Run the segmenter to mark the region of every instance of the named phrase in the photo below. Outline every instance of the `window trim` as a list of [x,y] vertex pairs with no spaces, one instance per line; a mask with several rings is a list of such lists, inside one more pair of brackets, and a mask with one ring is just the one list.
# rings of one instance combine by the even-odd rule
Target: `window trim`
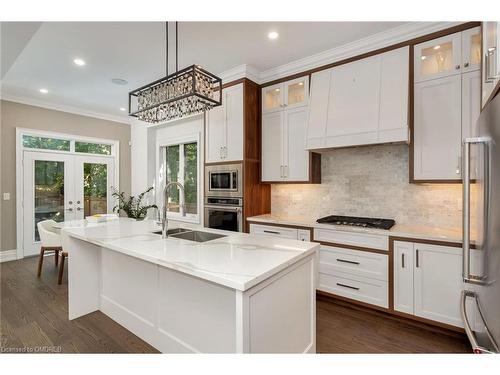
[[[197,143],[197,214],[188,214],[184,217],[179,213],[173,212],[169,212],[168,217],[173,220],[190,223],[201,224],[203,204],[203,198],[201,186],[203,186],[203,181],[201,181],[203,175],[201,172],[203,165],[201,158],[201,132],[194,132],[180,137],[164,137],[157,139],[156,146],[156,157],[158,168],[156,168],[156,183],[157,189],[155,201],[160,209],[163,205],[163,197],[162,195],[166,180],[166,147],[190,143]],[[180,156],[180,161],[183,160]]]

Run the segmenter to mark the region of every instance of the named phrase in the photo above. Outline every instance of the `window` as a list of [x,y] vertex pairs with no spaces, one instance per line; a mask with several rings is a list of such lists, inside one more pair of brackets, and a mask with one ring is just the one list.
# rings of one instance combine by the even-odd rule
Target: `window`
[[[187,143],[164,146],[165,169],[166,183],[174,181],[179,182],[184,186],[185,192],[185,196],[186,216],[194,218],[198,216],[198,144],[197,142],[190,142]],[[169,192],[169,202],[170,212],[175,212],[179,213],[180,209],[179,204],[179,192],[176,187],[172,187]]]
[[42,149],[64,151],[70,151],[71,140],[52,138],[48,138],[44,137],[27,135],[23,135],[22,139],[23,141],[23,146],[27,148]]
[[75,152],[86,153],[96,154],[107,155],[111,155],[111,145],[109,144],[103,144],[84,142],[76,141],[75,144]]

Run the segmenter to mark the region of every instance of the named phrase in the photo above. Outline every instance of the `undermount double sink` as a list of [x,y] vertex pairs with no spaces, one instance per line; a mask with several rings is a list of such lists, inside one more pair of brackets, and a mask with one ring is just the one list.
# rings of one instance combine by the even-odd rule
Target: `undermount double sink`
[[[168,236],[168,237],[177,238],[191,241],[196,242],[205,242],[227,236],[213,233],[180,228],[173,228],[166,231]],[[163,231],[156,231],[152,233],[161,235]]]

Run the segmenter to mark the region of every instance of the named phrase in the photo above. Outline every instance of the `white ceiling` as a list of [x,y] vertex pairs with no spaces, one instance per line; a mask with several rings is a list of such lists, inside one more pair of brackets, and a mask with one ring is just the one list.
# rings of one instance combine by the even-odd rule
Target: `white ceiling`
[[[2,23],[2,34],[9,38],[2,37],[2,62],[7,61],[10,67],[2,80],[2,97],[20,98],[91,112],[127,118],[118,108],[127,106],[128,91],[162,77],[165,71],[165,55],[164,24],[155,22],[63,22],[47,22],[33,25],[14,23]],[[220,74],[239,65],[246,64],[263,71],[397,27],[404,23],[388,22],[188,22],[179,24],[179,68],[196,63],[216,74]],[[111,78],[121,78],[130,82],[125,87],[111,83]],[[267,38],[268,31],[278,31],[280,36],[277,40],[272,41]],[[86,61],[85,67],[78,67],[72,62],[78,56]],[[48,89],[49,93],[45,95],[38,92],[40,88]],[[29,39],[27,29],[35,34]]]

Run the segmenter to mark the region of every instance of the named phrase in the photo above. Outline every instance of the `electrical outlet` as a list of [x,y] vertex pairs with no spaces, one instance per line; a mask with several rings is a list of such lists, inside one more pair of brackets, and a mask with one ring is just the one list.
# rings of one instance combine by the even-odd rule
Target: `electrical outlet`
[[10,193],[3,193],[3,200],[10,200]]

